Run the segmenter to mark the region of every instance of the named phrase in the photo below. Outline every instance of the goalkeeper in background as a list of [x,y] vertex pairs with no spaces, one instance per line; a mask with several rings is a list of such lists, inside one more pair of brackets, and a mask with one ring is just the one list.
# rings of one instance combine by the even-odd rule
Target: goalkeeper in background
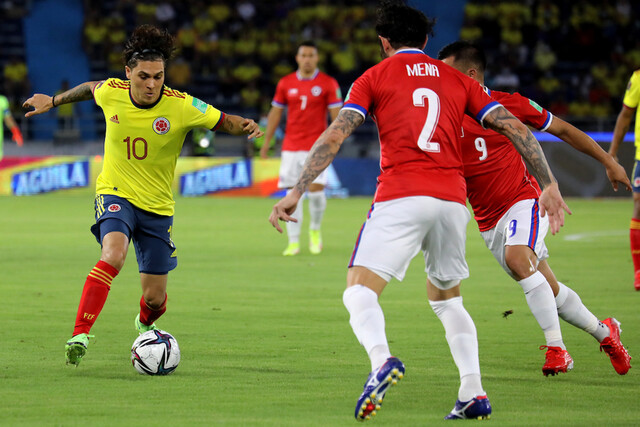
[[[12,134],[12,138],[20,148],[23,144],[23,137],[21,132],[16,122],[11,113],[8,99],[4,96],[0,94],[0,110],[4,119],[4,122],[9,129],[11,130]],[[3,157],[3,151],[4,133],[3,130],[0,134],[0,162]]]

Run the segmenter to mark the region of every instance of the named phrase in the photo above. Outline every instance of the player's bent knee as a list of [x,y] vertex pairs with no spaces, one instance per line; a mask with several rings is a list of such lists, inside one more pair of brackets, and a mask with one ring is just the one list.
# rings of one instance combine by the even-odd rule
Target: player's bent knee
[[529,276],[537,271],[535,267],[529,258],[525,257],[507,257],[505,261],[508,267],[511,271],[517,280],[521,280]]
[[101,256],[101,260],[107,263],[119,271],[121,270],[124,265],[126,257],[126,251],[111,249],[111,250],[103,248],[102,254]]
[[507,247],[505,254],[505,263],[517,280],[521,280],[531,275],[537,271],[537,258],[534,252],[529,247]]

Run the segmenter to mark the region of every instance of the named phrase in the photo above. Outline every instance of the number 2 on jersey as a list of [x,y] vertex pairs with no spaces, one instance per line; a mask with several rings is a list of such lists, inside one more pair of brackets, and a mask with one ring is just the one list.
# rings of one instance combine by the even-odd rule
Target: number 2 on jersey
[[424,151],[437,153],[440,152],[440,143],[430,141],[434,132],[438,122],[440,111],[440,102],[439,97],[433,90],[426,88],[418,88],[413,93],[413,105],[419,107],[427,107],[428,110],[426,119],[422,130],[418,139],[418,147]]

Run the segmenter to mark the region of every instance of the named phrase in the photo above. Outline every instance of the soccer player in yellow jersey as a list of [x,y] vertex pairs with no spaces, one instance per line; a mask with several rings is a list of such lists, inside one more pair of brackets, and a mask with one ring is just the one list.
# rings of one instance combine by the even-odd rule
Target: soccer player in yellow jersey
[[634,167],[632,177],[633,198],[634,204],[632,218],[630,224],[630,245],[635,275],[634,282],[634,286],[637,291],[640,291],[640,166],[640,109],[637,108],[640,101],[640,69],[634,72],[629,81],[624,97],[622,107],[616,122],[609,152],[616,159],[618,150],[629,128],[632,120],[635,115],[635,144],[636,150]]
[[123,54],[127,80],[109,79],[99,82],[86,82],[58,95],[35,94],[24,103],[23,107],[34,107],[33,111],[26,113],[27,117],[45,112],[61,104],[93,99],[104,112],[106,127],[103,169],[96,182],[96,222],[91,229],[102,248],[100,260],[88,275],[81,297],[72,338],[67,341],[65,349],[68,364],[78,365],[86,352],[90,330],[105,303],[112,281],[124,265],[131,239],[134,243],[140,274],[143,295],[140,301],[140,312],[134,321],[139,334],[156,328],[155,322],[166,310],[168,272],[177,266],[176,249],[171,238],[174,208],[174,202],[171,189],[176,163],[188,130],[199,127],[222,131],[235,135],[247,134],[250,139],[264,134],[253,120],[226,114],[196,98],[164,86],[166,64],[174,49],[172,36],[166,31],[145,24],[137,28],[125,45]]

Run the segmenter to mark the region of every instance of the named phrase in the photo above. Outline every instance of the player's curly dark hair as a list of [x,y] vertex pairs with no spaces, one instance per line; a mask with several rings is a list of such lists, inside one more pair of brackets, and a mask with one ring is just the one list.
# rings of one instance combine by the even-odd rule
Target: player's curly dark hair
[[124,64],[133,69],[139,61],[153,61],[162,60],[165,66],[175,50],[173,36],[165,29],[161,29],[154,26],[145,24],[136,28],[125,44],[123,54]]
[[394,49],[404,46],[422,49],[424,43],[427,35],[433,35],[433,28],[435,24],[435,19],[427,18],[421,11],[406,5],[403,1],[397,0],[381,0],[377,10],[376,30],[378,35],[387,38]]

